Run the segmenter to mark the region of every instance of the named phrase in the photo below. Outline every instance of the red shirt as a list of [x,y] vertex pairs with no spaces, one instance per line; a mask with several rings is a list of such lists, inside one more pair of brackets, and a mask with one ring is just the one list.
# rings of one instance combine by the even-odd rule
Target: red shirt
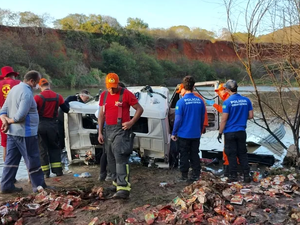
[[12,89],[12,87],[20,83],[22,81],[18,80],[15,80],[11,78],[6,78],[8,79],[4,79],[0,81],[0,89],[1,87],[0,95],[0,107],[2,107],[10,90]]
[[[56,104],[56,101],[48,101],[50,102],[45,102],[45,105],[43,115],[41,115],[40,116],[48,118],[53,118],[54,110],[59,111],[55,108]],[[57,95],[58,94],[51,90],[45,90],[39,94],[43,95],[45,99],[49,98],[56,98]],[[37,108],[40,115],[41,112],[42,107],[43,103],[43,99],[38,95],[35,95],[34,98],[37,104]],[[58,93],[59,98],[58,99],[58,106],[62,105],[64,102],[64,101],[63,97],[59,94]],[[56,116],[57,118],[57,115]]]
[[[119,92],[113,95],[112,95],[108,92],[104,108],[105,117],[105,121],[107,125],[115,125],[117,124],[118,112],[118,108],[117,103],[119,102],[120,92],[119,90]],[[138,103],[138,101],[134,94],[126,89],[124,89],[123,97],[122,102],[122,123],[130,121],[130,110],[129,112],[130,107]],[[101,94],[99,103],[100,107],[103,106],[104,96],[106,91]]]

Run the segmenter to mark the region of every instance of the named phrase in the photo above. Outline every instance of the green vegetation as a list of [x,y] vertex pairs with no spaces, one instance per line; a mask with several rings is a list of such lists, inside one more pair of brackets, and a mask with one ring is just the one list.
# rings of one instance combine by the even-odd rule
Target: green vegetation
[[[118,73],[121,80],[130,85],[177,85],[185,75],[192,75],[199,81],[214,80],[218,79],[222,81],[231,78],[248,83],[243,65],[236,63],[214,62],[210,64],[195,60],[191,60],[181,55],[175,49],[173,60],[161,60],[157,58],[157,40],[163,38],[165,42],[160,42],[160,47],[164,48],[173,41],[177,39],[198,39],[212,41],[219,39],[228,40],[231,36],[225,28],[219,38],[214,32],[199,28],[190,28],[186,26],[174,26],[168,29],[149,29],[149,25],[139,18],[128,18],[126,27],[122,27],[115,18],[93,14],[88,16],[81,14],[71,14],[66,17],[53,22],[55,29],[46,28],[48,22],[49,15],[38,16],[31,12],[24,12],[16,13],[0,9],[0,25],[13,26],[8,28],[4,26],[0,27],[0,66],[8,65],[12,66],[23,75],[27,70],[36,69],[52,81],[54,85],[63,87],[96,86],[102,82],[105,75],[110,72]],[[240,42],[247,38],[244,33],[235,33],[236,39]],[[256,76],[261,77],[266,70],[260,69]]]

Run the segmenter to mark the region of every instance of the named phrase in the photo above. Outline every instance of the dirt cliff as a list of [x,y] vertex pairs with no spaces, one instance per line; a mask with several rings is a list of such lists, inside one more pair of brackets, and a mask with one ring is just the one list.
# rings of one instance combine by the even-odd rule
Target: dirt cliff
[[158,59],[166,59],[174,61],[179,58],[183,56],[191,60],[197,60],[202,61],[208,63],[215,61],[221,61],[230,62],[239,61],[234,50],[232,42],[222,41],[218,41],[214,42],[214,43],[208,40],[178,40],[158,39],[156,42],[156,46],[155,48]]
[[[73,48],[83,53],[85,61],[87,65],[91,58],[99,58],[99,49],[103,49],[104,45],[99,48],[94,48],[93,44],[91,40],[95,39],[104,38],[102,34],[91,34],[83,32],[60,30],[45,28],[21,27],[12,27],[0,26],[0,33],[2,37],[14,37],[14,41],[16,38],[22,42],[18,44],[23,45],[23,49],[29,51],[33,50],[34,46],[38,44],[43,40],[49,43],[56,43],[56,48],[60,48],[53,51],[63,53],[66,57],[66,47]],[[233,62],[238,60],[231,42],[221,41],[212,42],[208,40],[197,40],[175,39],[156,39],[154,42],[153,49],[149,49],[158,59],[163,60],[167,59],[168,60],[175,61],[183,56],[191,60],[199,60],[208,63],[215,61],[220,61]],[[0,44],[2,42],[1,37]]]

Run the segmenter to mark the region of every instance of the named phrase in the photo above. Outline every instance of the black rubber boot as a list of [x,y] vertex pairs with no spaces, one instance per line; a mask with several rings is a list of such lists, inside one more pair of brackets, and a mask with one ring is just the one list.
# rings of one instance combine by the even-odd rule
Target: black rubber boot
[[229,173],[229,177],[228,182],[237,182],[238,180],[237,173],[231,173],[230,175]]
[[182,173],[182,176],[177,180],[180,182],[187,182],[188,180],[188,173]]
[[105,181],[106,177],[107,177],[107,173],[106,172],[104,173],[100,173],[100,175],[98,179],[100,181]]
[[111,192],[111,193],[115,193],[117,190],[116,186],[113,185],[113,186],[108,187],[104,189],[104,191]]
[[63,176],[63,172],[61,171],[60,171],[56,173],[56,176]]
[[113,196],[113,198],[118,199],[128,199],[130,194],[130,192],[125,190],[120,190],[116,192]]
[[251,177],[249,172],[244,172],[244,183],[250,183],[252,181],[252,177]]
[[224,177],[229,177],[229,165],[223,165],[224,175]]
[[7,190],[2,190],[1,193],[4,194],[14,193],[18,192],[22,192],[23,190],[23,188],[19,188],[15,187],[13,189]]

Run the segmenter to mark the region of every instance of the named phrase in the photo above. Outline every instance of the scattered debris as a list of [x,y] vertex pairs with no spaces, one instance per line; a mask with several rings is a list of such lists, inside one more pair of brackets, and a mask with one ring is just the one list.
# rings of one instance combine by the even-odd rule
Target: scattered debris
[[[228,183],[208,172],[202,172],[201,179],[187,186],[183,189],[181,194],[174,198],[173,201],[166,205],[152,206],[148,204],[132,210],[123,221],[126,225],[141,224],[232,224],[236,225],[249,224],[296,224],[300,222],[300,195],[299,176],[294,170],[285,171],[285,175],[281,174],[271,175],[261,179],[257,182],[246,184],[239,182]],[[100,203],[111,198],[100,185],[88,190],[64,190],[60,191],[54,190],[49,190],[38,186],[38,193],[27,197],[18,197],[14,201],[4,202],[0,204],[1,224],[10,224],[21,225],[26,221],[26,217],[40,216],[52,218],[54,223],[61,223],[64,219],[76,217],[77,212],[85,210],[90,212],[99,210]],[[89,222],[85,222],[91,225],[114,225],[110,222],[103,222],[99,221],[99,217],[95,217]],[[169,183],[163,182],[159,184],[162,188],[170,185]]]

